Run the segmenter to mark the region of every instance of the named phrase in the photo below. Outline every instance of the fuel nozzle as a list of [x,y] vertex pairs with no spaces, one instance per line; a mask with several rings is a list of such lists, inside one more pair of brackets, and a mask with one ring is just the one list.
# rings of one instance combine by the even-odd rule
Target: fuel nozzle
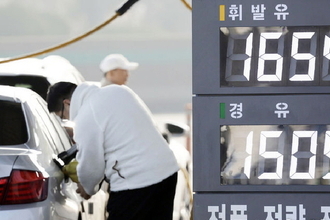
[[72,145],[72,147],[66,151],[64,151],[57,155],[53,160],[57,165],[61,170],[65,165],[66,165],[70,163],[76,156],[78,150],[76,145]]

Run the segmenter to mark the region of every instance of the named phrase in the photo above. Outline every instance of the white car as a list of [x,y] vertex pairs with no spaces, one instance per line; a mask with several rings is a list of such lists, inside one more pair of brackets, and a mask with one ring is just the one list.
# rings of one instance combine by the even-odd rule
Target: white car
[[[51,55],[42,59],[36,58],[28,58],[11,62],[0,64],[0,85],[7,85],[15,87],[21,87],[30,89],[37,93],[45,100],[46,98],[49,86],[61,81],[65,81],[74,83],[78,85],[86,80],[84,78],[81,74],[69,61],[62,57],[57,55]],[[101,190],[89,200],[83,200],[80,205],[79,208],[81,212],[81,220],[105,220],[105,215],[108,195],[102,190]],[[76,197],[78,196],[75,192]]]
[[53,114],[49,114],[44,100],[37,94],[29,89],[6,86],[0,86],[0,199],[0,212],[1,220],[25,219],[42,220],[77,220],[81,219],[81,200],[75,192],[76,188],[76,184],[69,179],[64,178],[63,174],[53,160],[58,154],[71,148],[70,140],[60,123]]
[[23,87],[31,89],[37,93],[43,98],[46,99],[47,93],[49,86],[57,82],[62,81],[73,82],[71,83],[79,84],[85,81],[84,77],[81,74],[68,60],[60,56],[56,55],[51,55],[42,59],[36,58],[27,58],[15,61],[0,64],[0,85],[8,85],[16,87]]
[[174,154],[178,162],[180,169],[178,173],[178,177],[174,202],[173,216],[173,220],[191,220],[191,212],[193,203],[193,199],[191,181],[191,167],[192,163],[191,159],[191,155],[184,145],[179,141],[175,139],[180,138],[185,138],[190,131],[189,126],[183,123],[172,122],[166,121],[164,124],[164,128],[163,135],[168,142],[170,147]]

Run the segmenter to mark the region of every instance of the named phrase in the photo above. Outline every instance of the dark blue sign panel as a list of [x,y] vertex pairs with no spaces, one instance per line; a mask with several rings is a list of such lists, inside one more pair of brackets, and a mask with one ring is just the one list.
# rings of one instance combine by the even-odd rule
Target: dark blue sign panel
[[248,96],[201,96],[192,98],[194,107],[193,116],[194,120],[193,127],[194,134],[193,138],[194,148],[194,191],[198,192],[231,191],[315,191],[330,190],[330,141],[330,95],[252,95]]
[[227,220],[330,220],[330,75],[330,0],[207,0],[193,0],[193,155],[194,219]]
[[222,194],[207,194],[201,195],[199,194],[195,196],[194,204],[195,210],[194,215],[194,219],[215,220],[294,220],[330,220],[330,193],[308,193],[310,194],[302,193],[289,194],[285,193],[257,193],[253,194],[237,193],[224,193]]
[[193,20],[193,94],[236,94],[247,93],[251,94],[260,93],[324,93],[330,91],[330,29],[328,8],[330,8],[330,2],[325,0],[315,3],[308,0],[285,0],[276,2],[272,0],[260,1],[246,1],[240,0],[234,1],[219,0],[215,1],[194,1]]

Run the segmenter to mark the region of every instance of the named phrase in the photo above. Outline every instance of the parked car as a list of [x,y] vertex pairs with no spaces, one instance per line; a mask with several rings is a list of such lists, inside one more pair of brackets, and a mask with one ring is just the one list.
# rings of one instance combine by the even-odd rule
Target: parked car
[[[75,191],[78,186],[69,179],[65,177],[54,161],[60,153],[71,149],[72,145],[67,134],[54,114],[49,114],[45,101],[36,93],[29,89],[6,86],[0,86],[0,212],[1,220],[23,219],[40,220],[79,220],[90,214],[81,205],[82,200]],[[94,219],[104,219],[95,217]]]
[[190,131],[189,126],[185,124],[171,121],[165,121],[163,125],[164,128],[162,132],[165,139],[166,139],[178,162],[180,169],[178,173],[178,177],[175,196],[174,201],[173,220],[191,220],[191,211],[193,203],[192,189],[191,184],[191,167],[192,165],[191,156],[185,145],[178,140],[186,137]]
[[66,59],[60,56],[56,55],[51,55],[42,59],[36,58],[27,58],[15,61],[0,64],[0,85],[8,85],[16,87],[23,87],[28,88],[34,91],[39,94],[42,98],[46,99],[47,93],[49,86],[57,82],[62,81],[73,82],[71,83],[79,84],[85,80],[79,71]]

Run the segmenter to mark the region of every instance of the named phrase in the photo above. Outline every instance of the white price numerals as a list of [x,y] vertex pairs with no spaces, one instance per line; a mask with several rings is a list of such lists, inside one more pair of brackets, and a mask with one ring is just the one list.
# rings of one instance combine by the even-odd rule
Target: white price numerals
[[[318,131],[293,131],[292,142],[292,149],[290,158],[290,169],[289,171],[291,179],[315,179],[316,162],[317,146]],[[283,131],[262,131],[260,137],[259,153],[259,157],[262,158],[258,163],[259,169],[260,170],[258,178],[261,179],[282,179],[283,175],[284,157],[284,138],[282,137]],[[248,135],[246,139],[246,148],[245,150],[248,156],[245,157],[244,162],[244,173],[249,179],[252,166],[253,131],[251,131]],[[330,131],[325,132],[324,150],[323,167],[326,174],[321,178],[326,179],[330,179],[329,167],[330,155]],[[267,150],[267,138],[278,138],[278,146],[277,151],[271,151]],[[299,140],[302,138],[308,138],[310,141],[309,151],[299,151]],[[265,172],[266,163],[265,161],[270,159],[275,161],[276,167],[275,172]],[[299,172],[298,162],[300,159],[308,161],[306,172]]]
[[[316,32],[292,32],[292,41],[286,47],[284,34],[280,32],[267,32],[260,34],[259,42],[257,70],[257,80],[261,82],[264,81],[270,81],[274,82],[283,80],[283,59],[284,49],[290,45],[291,49],[291,53],[289,73],[289,81],[314,81],[315,75],[317,40],[317,36]],[[246,82],[250,81],[251,76],[251,66],[253,62],[253,32],[240,35],[230,35],[228,42],[226,73],[226,81]],[[329,36],[325,36],[324,41],[322,75],[322,81],[330,81],[330,76],[328,72],[330,60],[330,40]],[[239,41],[245,41],[245,49],[244,53],[235,53],[235,43]],[[267,53],[267,41],[276,41],[277,49],[271,53]],[[302,46],[302,42],[306,42],[307,40],[309,47],[304,47],[305,52],[299,52]],[[240,73],[233,69],[235,66],[239,66],[238,63],[241,63]]]

